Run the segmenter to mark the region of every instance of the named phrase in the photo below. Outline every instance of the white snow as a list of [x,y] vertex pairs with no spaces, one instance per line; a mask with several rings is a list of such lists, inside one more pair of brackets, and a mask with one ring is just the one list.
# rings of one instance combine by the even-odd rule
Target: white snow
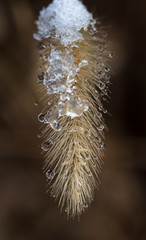
[[39,32],[34,34],[34,38],[37,40],[41,40],[45,38],[53,37],[60,40],[61,44],[65,46],[69,45],[79,40],[83,39],[83,35],[79,32],[82,28],[87,27],[90,25],[94,26],[95,22],[91,13],[88,12],[86,8],[81,1],[77,0],[54,0],[48,7],[44,8],[40,11],[40,14],[38,19],[36,22],[38,30],[38,31]]

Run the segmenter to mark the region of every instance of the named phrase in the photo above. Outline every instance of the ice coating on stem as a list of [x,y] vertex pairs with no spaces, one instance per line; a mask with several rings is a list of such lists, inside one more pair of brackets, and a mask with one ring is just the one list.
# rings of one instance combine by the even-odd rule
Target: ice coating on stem
[[40,12],[39,18],[36,22],[38,30],[38,34],[34,34],[34,38],[39,41],[40,41],[41,47],[40,47],[42,59],[41,60],[44,66],[43,68],[43,72],[39,74],[38,79],[45,85],[47,92],[48,96],[55,96],[56,99],[53,106],[49,110],[43,119],[39,121],[47,123],[56,131],[60,131],[63,129],[58,124],[59,118],[65,116],[71,117],[71,119],[82,116],[84,112],[88,111],[89,105],[87,101],[78,95],[77,91],[78,83],[78,78],[81,68],[88,66],[88,61],[84,58],[80,58],[80,53],[74,49],[79,49],[79,43],[83,40],[83,36],[80,30],[90,27],[95,31],[96,30],[95,26],[94,26],[96,22],[93,18],[92,14],[88,12],[86,8],[81,1],[77,0],[54,0],[47,8],[43,8]]
[[95,22],[91,13],[88,12],[86,8],[82,3],[81,1],[77,0],[54,0],[52,4],[50,4],[47,8],[43,8],[40,12],[39,18],[36,22],[38,29],[38,33],[33,35],[36,40],[42,40],[43,38],[47,38],[52,37],[60,40],[60,43],[64,45],[65,46],[72,44],[72,43],[83,39],[83,35],[79,32],[81,29],[90,25],[94,28]]

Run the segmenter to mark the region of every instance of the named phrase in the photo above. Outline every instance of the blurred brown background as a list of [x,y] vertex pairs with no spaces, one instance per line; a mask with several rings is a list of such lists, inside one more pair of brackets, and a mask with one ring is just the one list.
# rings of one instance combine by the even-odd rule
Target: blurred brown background
[[35,54],[35,41],[32,37],[35,27],[34,21],[37,17],[39,11],[43,6],[47,6],[49,2],[45,0],[0,0],[0,105],[1,109],[0,120],[0,240],[75,240],[146,240],[145,209],[145,203],[146,163],[145,159],[146,139],[146,111],[145,107],[146,101],[145,93],[146,85],[146,0],[116,0],[82,1],[89,9],[100,16],[104,16],[113,27],[123,56],[119,60],[120,67],[113,78],[112,99],[107,107],[113,117],[107,117],[106,121],[110,130],[107,135],[105,164],[101,177],[102,184],[99,192],[96,192],[94,203],[78,221],[67,221],[64,215],[60,215],[57,205],[50,197],[45,194],[45,177],[41,171],[43,157],[40,153],[39,142],[36,136],[41,125],[37,122],[37,115],[42,107],[33,106],[38,97],[35,85],[35,78],[37,66]]

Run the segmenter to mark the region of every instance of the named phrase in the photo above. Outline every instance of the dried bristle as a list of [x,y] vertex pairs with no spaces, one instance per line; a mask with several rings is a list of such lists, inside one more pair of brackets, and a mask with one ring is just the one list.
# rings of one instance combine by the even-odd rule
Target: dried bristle
[[[52,38],[42,40],[39,46],[40,58],[41,72],[46,72],[45,67],[48,63],[46,58],[50,53],[52,46],[55,46],[56,50],[64,52],[68,49],[75,58],[75,62],[77,65],[84,59],[88,60],[88,65],[80,69],[72,85],[76,87],[77,96],[89,103],[89,109],[83,112],[81,116],[73,118],[66,116],[59,117],[59,125],[63,127],[61,131],[54,131],[49,124],[45,124],[43,131],[44,143],[49,143],[47,152],[45,148],[45,154],[44,171],[47,177],[47,188],[51,188],[51,195],[58,199],[61,210],[66,212],[69,217],[79,216],[89,206],[93,199],[94,195],[94,189],[98,187],[100,182],[99,178],[99,174],[101,170],[104,145],[104,132],[105,126],[103,118],[103,114],[108,111],[102,107],[102,97],[105,101],[108,97],[108,87],[110,83],[109,78],[110,80],[109,72],[111,71],[109,66],[112,56],[110,43],[108,42],[103,28],[97,27],[98,31],[93,31],[93,29],[89,27],[81,30],[84,39],[78,42],[78,47],[62,46],[59,41]],[[49,108],[53,109],[59,100],[59,94],[48,95],[47,92],[46,87],[44,87],[44,96],[46,103],[43,112],[45,115]],[[68,76],[64,76],[65,81]]]

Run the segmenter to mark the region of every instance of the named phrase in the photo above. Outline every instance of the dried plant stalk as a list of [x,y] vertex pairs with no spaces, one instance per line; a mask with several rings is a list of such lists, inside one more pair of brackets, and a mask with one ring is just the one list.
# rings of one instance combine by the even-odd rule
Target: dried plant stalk
[[[37,24],[40,33],[34,36],[39,41],[40,67],[38,78],[38,82],[42,84],[42,91],[44,92],[45,106],[42,113],[38,116],[39,120],[44,123],[44,127],[39,137],[43,136],[44,140],[42,148],[45,153],[44,171],[47,178],[47,188],[51,188],[51,194],[54,198],[58,199],[60,208],[64,211],[71,217],[79,216],[89,205],[92,201],[94,196],[94,189],[98,187],[100,182],[99,177],[101,170],[104,146],[104,130],[106,128],[102,114],[107,114],[107,110],[103,108],[102,101],[107,101],[108,97],[110,80],[110,62],[113,57],[110,44],[107,40],[105,31],[100,26],[99,21],[93,19],[91,13],[90,15],[79,0],[73,0],[72,4],[77,4],[83,8],[89,19],[88,23],[81,25],[79,31],[79,39],[75,35],[75,41],[65,35],[65,32],[58,36],[57,34],[58,28],[51,28],[51,35],[46,36],[46,32],[40,31],[40,24],[44,23],[46,19],[46,12],[41,15]],[[60,2],[66,3],[66,0],[57,0],[53,2],[59,6]],[[49,19],[51,14],[51,8],[48,7]],[[72,13],[72,20],[74,16]],[[71,37],[74,35],[71,33]]]

